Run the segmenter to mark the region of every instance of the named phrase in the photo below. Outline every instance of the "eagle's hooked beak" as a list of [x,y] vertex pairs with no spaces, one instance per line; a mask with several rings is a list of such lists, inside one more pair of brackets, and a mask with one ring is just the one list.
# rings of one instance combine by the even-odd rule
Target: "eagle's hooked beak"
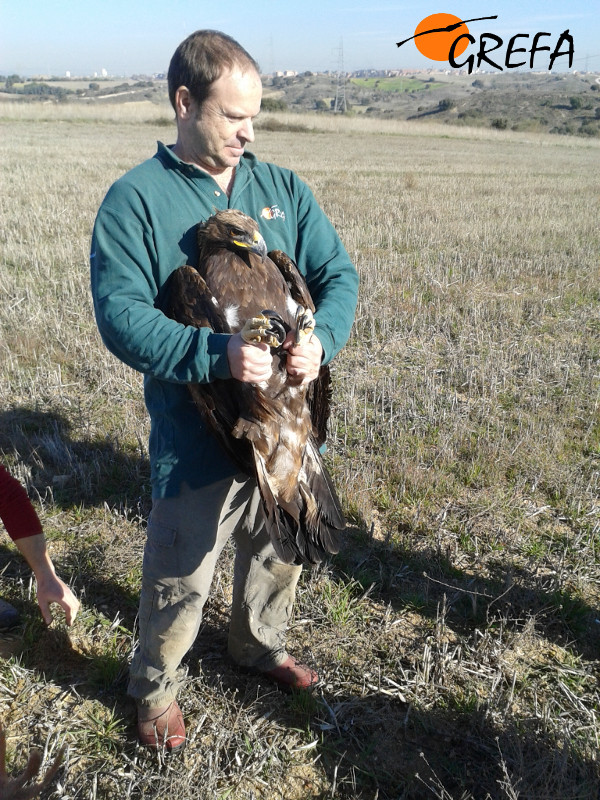
[[233,244],[240,248],[247,249],[256,254],[257,254],[264,260],[267,254],[267,248],[264,239],[260,233],[257,231],[253,234],[252,243],[248,240],[242,241],[233,239]]
[[253,238],[253,244],[251,248],[251,251],[259,255],[264,260],[267,255],[267,247],[264,239],[260,233],[256,231]]

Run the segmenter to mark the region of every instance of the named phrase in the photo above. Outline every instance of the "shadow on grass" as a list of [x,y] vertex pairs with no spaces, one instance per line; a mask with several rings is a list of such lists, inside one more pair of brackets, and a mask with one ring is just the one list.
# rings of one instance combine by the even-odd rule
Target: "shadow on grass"
[[322,737],[320,748],[323,763],[336,785],[336,791],[327,796],[350,800],[398,800],[421,800],[431,797],[447,800],[472,800],[522,798],[558,800],[571,796],[575,786],[579,800],[597,800],[599,787],[598,766],[595,761],[582,758],[568,741],[557,741],[545,732],[539,720],[529,720],[497,728],[480,712],[462,713],[416,709],[394,698],[372,695],[364,697],[325,697],[321,715],[312,721],[314,732]]
[[98,506],[103,503],[137,505],[148,502],[150,494],[150,464],[140,447],[105,438],[74,438],[72,423],[62,414],[52,411],[42,412],[26,407],[16,407],[0,412],[0,452],[10,455],[16,452],[30,474],[27,483],[43,498],[51,501],[59,508]]
[[370,597],[390,604],[397,611],[413,608],[431,619],[436,619],[440,605],[444,602],[448,612],[447,621],[460,634],[467,635],[483,624],[495,618],[509,620],[517,627],[534,617],[537,630],[550,640],[588,659],[595,659],[600,649],[600,625],[597,621],[599,609],[587,603],[567,588],[554,586],[544,577],[540,577],[535,564],[528,568],[505,564],[499,559],[487,564],[487,576],[478,575],[476,569],[462,570],[453,565],[445,555],[432,548],[420,548],[418,552],[401,545],[390,545],[371,538],[358,528],[348,528],[348,547],[332,561],[334,579],[345,582],[351,577],[366,589],[371,588]]
[[[253,709],[249,719],[270,720],[276,730],[305,731],[309,741],[315,744],[309,762],[315,758],[331,785],[320,795],[312,791],[305,796],[345,800],[424,800],[429,797],[444,800],[508,800],[516,798],[542,800],[565,800],[577,786],[577,800],[597,800],[600,785],[597,760],[580,755],[575,742],[553,737],[540,718],[510,721],[497,728],[483,710],[418,708],[400,699],[374,691],[361,695],[339,692],[329,686],[311,693],[281,691],[263,677],[239,670],[226,656],[227,634],[221,609],[217,609],[203,626],[197,641],[186,659],[190,684],[182,689],[180,702],[186,713],[190,730],[211,704],[211,694],[217,692],[233,709]],[[229,769],[233,786],[239,783],[235,763],[240,739],[232,734],[228,750],[223,751],[221,781],[227,787]],[[193,754],[202,757],[202,746],[191,744]],[[292,761],[287,768],[292,772],[301,768]]]
[[[5,635],[13,642],[10,651],[26,668],[34,670],[67,689],[76,684],[78,693],[91,699],[98,699],[111,708],[118,696],[124,693],[131,634],[135,627],[138,603],[137,592],[125,588],[116,581],[100,577],[94,569],[93,562],[83,550],[77,553],[79,564],[88,564],[87,568],[78,568],[75,591],[84,604],[74,625],[70,630],[61,620],[61,611],[55,612],[55,619],[50,627],[44,623],[35,599],[23,599],[21,586],[27,586],[31,578],[31,572],[25,561],[9,544],[0,546],[0,568],[3,596],[15,606],[20,614],[21,622]],[[99,557],[96,547],[92,556]]]

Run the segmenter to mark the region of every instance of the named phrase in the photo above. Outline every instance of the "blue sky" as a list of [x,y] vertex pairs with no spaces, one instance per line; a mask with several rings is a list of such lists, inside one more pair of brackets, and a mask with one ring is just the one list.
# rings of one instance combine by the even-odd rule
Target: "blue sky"
[[[572,69],[600,71],[600,15],[595,0],[504,0],[500,2],[390,2],[374,0],[369,8],[363,0],[304,0],[303,4],[274,0],[247,2],[215,0],[73,0],[0,0],[0,74],[11,74],[92,75],[103,70],[114,76],[165,71],[176,44],[197,28],[217,28],[235,37],[256,59],[266,73],[275,69],[308,70],[336,70],[342,61],[346,70],[369,68],[401,68],[439,66],[421,56],[412,41],[397,49],[396,42],[411,37],[417,24],[430,14],[444,12],[466,19],[498,14],[498,20],[468,24],[474,37],[487,30],[507,40],[516,33],[529,34],[529,43],[538,30],[553,34],[542,42],[553,47],[561,32],[568,28],[574,39],[576,59]],[[535,67],[547,68],[547,55],[539,54]],[[567,58],[559,58],[555,65],[567,66]]]

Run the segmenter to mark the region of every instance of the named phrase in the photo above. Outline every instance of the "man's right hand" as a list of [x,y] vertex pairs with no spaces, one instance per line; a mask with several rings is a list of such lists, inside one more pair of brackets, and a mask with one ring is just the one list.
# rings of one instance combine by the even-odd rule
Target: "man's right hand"
[[269,346],[263,343],[255,344],[249,344],[244,341],[239,333],[230,336],[227,348],[227,353],[230,370],[233,377],[243,382],[258,383],[268,380],[272,373],[272,355]]

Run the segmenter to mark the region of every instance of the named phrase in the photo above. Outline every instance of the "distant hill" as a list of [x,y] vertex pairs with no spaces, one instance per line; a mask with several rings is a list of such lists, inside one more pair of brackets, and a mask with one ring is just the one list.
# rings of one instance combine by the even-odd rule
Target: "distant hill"
[[[314,111],[329,114],[335,109],[351,114],[363,114],[377,118],[430,121],[452,124],[600,137],[600,76],[596,74],[562,73],[525,73],[521,72],[467,75],[418,72],[410,74],[347,76],[342,80],[334,73],[307,73],[263,78],[264,91],[263,110],[268,111]],[[110,103],[146,100],[159,104],[168,103],[166,80],[162,79],[73,80],[41,79],[24,81],[17,76],[0,77],[0,100]]]
[[335,75],[308,74],[265,81],[265,105],[268,109],[269,97],[290,109],[331,111],[337,95],[345,98],[347,113],[366,114],[376,117],[441,122],[452,124],[594,136],[600,136],[600,78],[599,74],[545,73],[514,73],[467,75],[417,73],[410,75],[361,78],[348,77],[341,85]]

